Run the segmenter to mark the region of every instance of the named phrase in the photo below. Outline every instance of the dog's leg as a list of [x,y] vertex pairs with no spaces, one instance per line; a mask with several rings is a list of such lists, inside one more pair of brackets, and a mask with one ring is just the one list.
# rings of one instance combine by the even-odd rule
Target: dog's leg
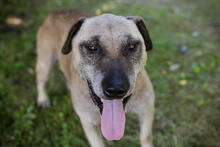
[[86,121],[82,119],[80,119],[81,121],[82,126],[87,137],[89,142],[92,147],[104,147],[104,145],[103,140],[102,140],[100,135],[99,134],[97,129],[96,126],[90,123],[89,123]]
[[152,142],[152,126],[154,115],[154,108],[151,108],[151,110],[148,106],[148,109],[144,111],[145,112],[139,114],[140,128],[140,136],[141,146],[144,147],[153,147]]
[[45,41],[40,42],[38,39],[37,52],[37,56],[36,73],[37,85],[38,95],[37,102],[38,106],[45,108],[50,106],[50,100],[49,100],[45,90],[45,85],[48,79],[48,77],[50,70],[54,63],[56,58],[54,50],[49,47]]
[[50,101],[46,93],[45,89],[45,85],[48,80],[48,76],[51,68],[53,64],[53,59],[52,55],[42,56],[42,58],[40,54],[39,53],[37,60],[36,73],[37,81],[37,85],[38,95],[37,102],[38,106],[45,108],[50,106]]

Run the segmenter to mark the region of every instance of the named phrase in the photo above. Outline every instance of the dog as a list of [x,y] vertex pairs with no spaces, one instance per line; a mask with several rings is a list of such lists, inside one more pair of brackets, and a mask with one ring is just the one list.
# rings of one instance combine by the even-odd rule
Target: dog
[[152,124],[154,116],[154,91],[151,82],[145,69],[145,64],[147,60],[147,52],[153,48],[152,42],[146,26],[142,18],[138,16],[119,16],[111,14],[103,14],[99,16],[91,16],[90,14],[76,10],[62,10],[50,13],[41,26],[38,31],[37,38],[37,53],[36,74],[38,95],[37,102],[38,106],[45,108],[50,106],[50,101],[45,91],[45,85],[47,81],[50,70],[56,60],[59,60],[59,66],[65,77],[68,89],[70,90],[73,107],[76,113],[79,117],[83,128],[89,142],[92,147],[100,147],[104,146],[102,138],[96,126],[101,124],[101,131],[104,137],[108,140],[119,140],[123,137],[126,117],[124,112],[130,112],[138,115],[140,124],[140,139],[142,147],[152,147]]

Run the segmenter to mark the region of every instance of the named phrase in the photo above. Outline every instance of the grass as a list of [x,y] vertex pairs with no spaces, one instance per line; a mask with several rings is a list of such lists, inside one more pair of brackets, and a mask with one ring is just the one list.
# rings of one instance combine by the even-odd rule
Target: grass
[[[146,68],[153,83],[156,95],[156,112],[153,130],[154,138],[153,142],[156,147],[216,147],[220,146],[220,130],[219,126],[220,122],[220,93],[219,89],[220,85],[220,71],[219,64],[220,54],[219,50],[220,46],[217,31],[219,24],[216,27],[217,14],[219,14],[220,7],[217,0],[212,0],[208,1],[202,0],[198,2],[185,0],[177,1],[172,0],[168,1],[162,1],[158,0],[145,2],[145,1],[122,0],[118,1],[105,1],[95,0],[90,2],[85,0],[79,2],[75,0],[58,0],[54,1],[47,1],[47,3],[38,2],[32,11],[32,15],[26,19],[26,27],[17,31],[6,32],[0,34],[0,146],[89,146],[81,126],[79,119],[73,110],[68,92],[65,86],[65,80],[57,65],[51,74],[50,79],[47,85],[47,90],[52,102],[52,107],[45,109],[41,109],[36,106],[36,98],[35,73],[34,71],[36,59],[35,49],[36,39],[36,32],[48,12],[56,9],[69,8],[79,8],[94,14],[98,14],[108,12],[123,15],[139,15],[144,18],[149,29],[154,44],[154,48],[148,55],[149,59],[147,63]],[[113,142],[106,142],[108,146],[140,146],[139,139],[139,128],[136,117],[129,114],[124,137],[121,141]]]

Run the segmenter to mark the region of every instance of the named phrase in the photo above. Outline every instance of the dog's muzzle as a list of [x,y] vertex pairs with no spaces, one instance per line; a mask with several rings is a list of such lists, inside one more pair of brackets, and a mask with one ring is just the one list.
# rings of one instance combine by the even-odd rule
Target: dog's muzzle
[[[100,114],[102,114],[103,106],[103,101],[102,103],[101,98],[98,97],[95,93],[92,86],[91,82],[87,80],[88,85],[89,89],[89,93],[91,98],[93,102],[99,109],[100,110]],[[125,108],[126,105],[132,94],[128,95],[128,96],[124,98],[122,102],[123,102],[123,107]]]

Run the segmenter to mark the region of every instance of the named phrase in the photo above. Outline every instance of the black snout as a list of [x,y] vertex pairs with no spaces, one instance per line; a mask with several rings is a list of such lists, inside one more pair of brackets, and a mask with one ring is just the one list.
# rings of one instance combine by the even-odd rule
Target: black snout
[[119,99],[124,97],[127,93],[129,89],[130,85],[129,86],[129,81],[127,75],[120,71],[115,71],[111,72],[107,75],[105,77],[102,82],[102,86],[104,94],[109,98],[107,99]]

